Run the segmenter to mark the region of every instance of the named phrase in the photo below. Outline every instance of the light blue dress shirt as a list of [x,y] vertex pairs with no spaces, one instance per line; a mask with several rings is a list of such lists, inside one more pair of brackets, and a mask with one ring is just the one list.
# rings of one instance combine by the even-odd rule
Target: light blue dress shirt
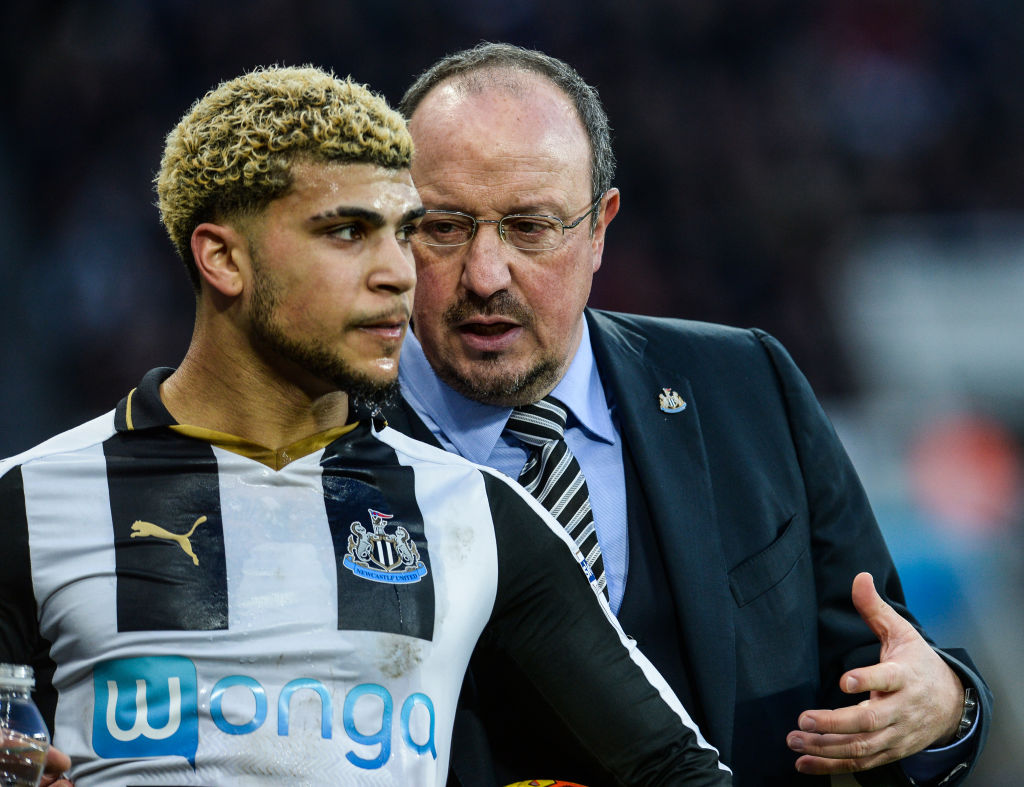
[[[621,440],[613,406],[608,404],[594,358],[588,326],[584,318],[581,342],[568,370],[551,394],[567,406],[569,414],[565,437],[587,480],[598,538],[604,560],[610,606],[617,615],[622,602],[628,567],[627,506]],[[472,461],[496,469],[516,480],[528,457],[530,449],[514,437],[502,433],[512,408],[483,404],[463,397],[438,378],[431,368],[415,335],[409,330],[403,345],[399,373],[403,395],[444,448]],[[943,748],[926,750],[900,762],[904,772],[913,779],[924,781],[949,772],[962,759],[964,746],[969,746],[977,727],[977,723],[963,739]]]
[[[626,493],[620,435],[603,391],[593,354],[587,325],[584,319],[581,343],[566,373],[551,394],[565,404],[569,411],[565,439],[578,461],[587,480],[598,540],[602,550],[611,609],[617,614],[621,604],[627,572],[628,554]],[[529,455],[529,447],[503,431],[512,408],[489,405],[473,401],[456,392],[434,374],[417,339],[410,330],[402,348],[399,377],[404,395],[443,447],[479,464],[495,468],[516,480]]]

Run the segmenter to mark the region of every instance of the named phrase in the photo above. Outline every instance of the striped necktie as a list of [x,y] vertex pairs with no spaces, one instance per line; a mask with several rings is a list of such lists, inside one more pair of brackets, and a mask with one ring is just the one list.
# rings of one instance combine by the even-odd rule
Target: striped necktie
[[504,429],[532,448],[531,454],[519,476],[518,480],[554,517],[565,529],[585,558],[595,577],[597,588],[607,596],[606,580],[600,547],[597,539],[586,480],[579,464],[564,439],[567,411],[564,404],[549,396],[536,403],[514,408]]

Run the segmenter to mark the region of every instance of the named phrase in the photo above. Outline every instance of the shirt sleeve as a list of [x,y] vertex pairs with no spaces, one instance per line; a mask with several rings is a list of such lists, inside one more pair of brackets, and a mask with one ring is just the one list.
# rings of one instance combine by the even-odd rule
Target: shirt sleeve
[[498,587],[494,611],[484,635],[490,646],[502,649],[523,671],[587,749],[624,785],[731,785],[731,772],[718,760],[718,752],[706,741],[667,683],[620,629],[602,596],[593,590],[582,566],[573,559],[571,542],[556,522],[527,494],[499,476],[485,473],[498,550]]

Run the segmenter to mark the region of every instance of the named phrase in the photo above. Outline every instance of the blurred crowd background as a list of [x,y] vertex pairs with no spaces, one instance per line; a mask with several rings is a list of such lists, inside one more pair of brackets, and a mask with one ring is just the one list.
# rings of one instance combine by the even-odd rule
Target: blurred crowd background
[[151,366],[176,364],[186,348],[193,316],[191,290],[159,222],[152,185],[164,136],[195,99],[216,83],[258,65],[314,63],[369,84],[395,104],[416,74],[443,54],[490,39],[542,49],[573,64],[602,94],[613,128],[623,209],[612,226],[592,301],[601,307],[762,327],[782,339],[812,381],[858,466],[903,576],[911,606],[940,643],[968,644],[997,693],[996,726],[974,785],[1019,785],[1024,768],[1024,694],[1016,667],[1024,650],[1024,471],[1024,4],[1017,0],[635,0],[449,0],[445,2],[318,0],[101,0],[70,2],[13,0],[0,11],[0,51],[8,81],[0,128],[0,314],[6,340],[0,344],[0,455],[7,456],[110,408]]

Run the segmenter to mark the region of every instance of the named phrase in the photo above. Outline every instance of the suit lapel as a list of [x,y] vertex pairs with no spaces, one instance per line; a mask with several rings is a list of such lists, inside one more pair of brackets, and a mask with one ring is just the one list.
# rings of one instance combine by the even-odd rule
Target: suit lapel
[[[690,683],[709,720],[704,731],[711,743],[719,747],[724,762],[730,760],[736,687],[734,631],[732,621],[733,600],[728,587],[726,567],[717,528],[711,483],[698,412],[700,403],[694,400],[688,380],[681,372],[680,358],[671,359],[677,368],[663,368],[656,359],[646,357],[647,341],[642,335],[592,310],[587,310],[591,339],[602,382],[614,397],[623,434],[639,469],[641,490],[648,499],[654,533],[671,569],[668,577],[691,670]],[[659,409],[659,394],[665,388],[678,393],[687,406],[681,411],[666,414]]]

